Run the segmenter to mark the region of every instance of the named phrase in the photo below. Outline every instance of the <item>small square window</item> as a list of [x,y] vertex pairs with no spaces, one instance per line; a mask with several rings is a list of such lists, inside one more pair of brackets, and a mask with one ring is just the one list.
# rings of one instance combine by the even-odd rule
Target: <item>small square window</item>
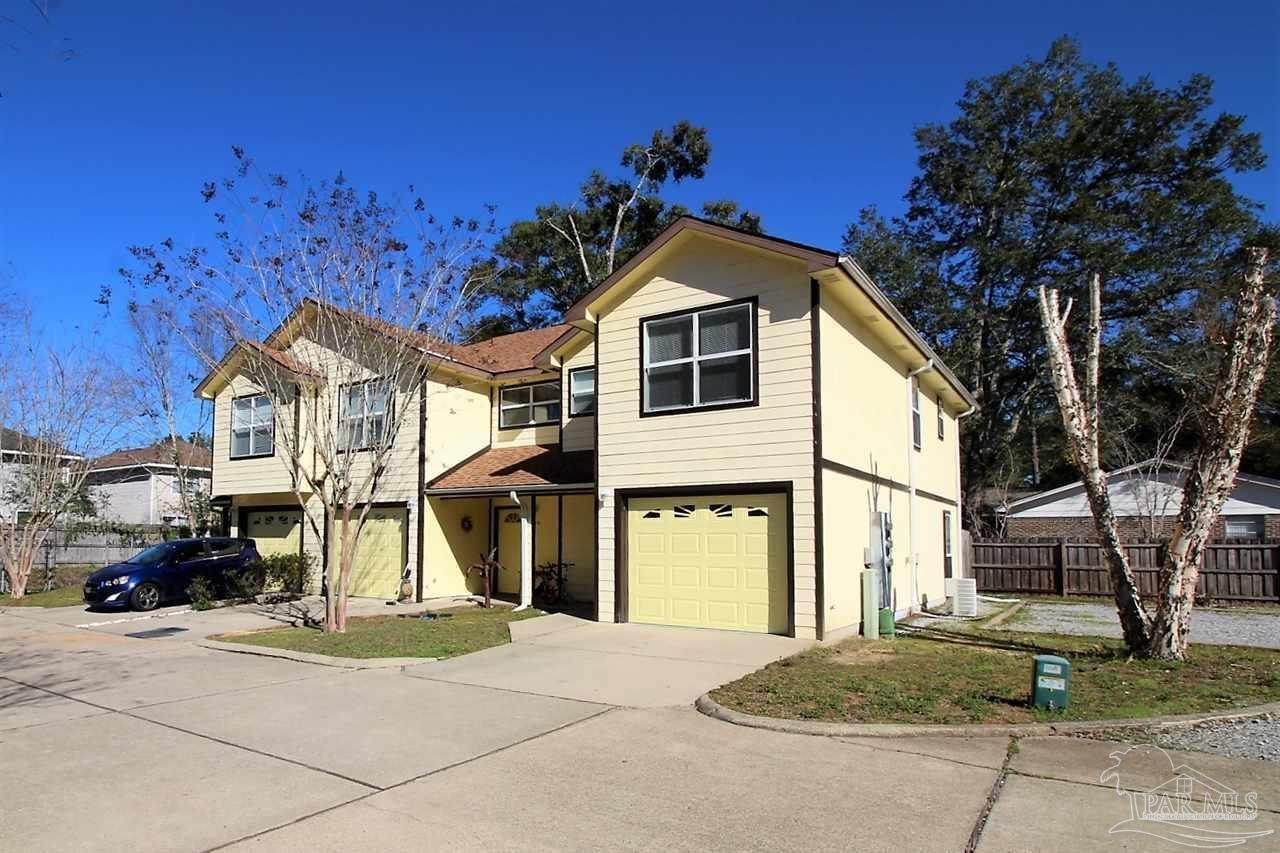
[[570,371],[569,378],[570,391],[569,396],[569,416],[574,417],[592,414],[595,410],[595,368],[581,368]]

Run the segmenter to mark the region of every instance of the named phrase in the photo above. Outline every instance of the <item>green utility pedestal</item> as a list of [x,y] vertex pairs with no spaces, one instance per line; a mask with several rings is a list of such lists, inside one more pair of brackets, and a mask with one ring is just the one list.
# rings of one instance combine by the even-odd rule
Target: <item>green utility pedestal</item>
[[1062,710],[1068,708],[1071,667],[1069,661],[1063,657],[1052,655],[1037,655],[1034,659],[1031,697],[1033,707],[1052,710]]
[[879,633],[882,638],[892,638],[895,633],[895,627],[894,612],[892,608],[882,608],[879,612]]

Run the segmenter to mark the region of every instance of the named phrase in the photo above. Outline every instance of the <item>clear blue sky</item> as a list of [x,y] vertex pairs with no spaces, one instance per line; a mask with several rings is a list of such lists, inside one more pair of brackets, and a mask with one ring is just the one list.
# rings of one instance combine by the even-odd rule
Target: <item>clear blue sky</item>
[[[180,242],[209,240],[210,226],[198,192],[202,181],[230,171],[230,145],[244,145],[266,169],[328,177],[341,168],[358,186],[394,190],[414,181],[435,211],[470,213],[493,201],[503,221],[528,215],[537,201],[571,198],[591,167],[613,168],[623,146],[683,117],[709,127],[714,151],[708,178],[672,194],[685,203],[730,196],[761,212],[770,233],[835,248],[860,206],[872,203],[896,213],[915,166],[914,125],[951,118],[964,83],[1042,52],[1061,33],[1079,37],[1088,59],[1116,62],[1127,76],[1149,73],[1164,86],[1201,71],[1214,77],[1219,108],[1246,114],[1274,161],[1280,153],[1280,4],[1271,2],[997,3],[978,4],[842,3],[539,4],[343,2],[110,2],[62,0],[47,27],[32,11],[30,0],[0,0],[0,14],[12,14],[32,30],[0,29],[0,267],[33,304],[39,322],[69,331],[99,315],[92,299],[126,259],[125,246],[172,236]],[[1276,165],[1239,182],[1243,191],[1267,204],[1272,221],[1280,196]],[[51,52],[76,50],[76,58],[59,62]]]

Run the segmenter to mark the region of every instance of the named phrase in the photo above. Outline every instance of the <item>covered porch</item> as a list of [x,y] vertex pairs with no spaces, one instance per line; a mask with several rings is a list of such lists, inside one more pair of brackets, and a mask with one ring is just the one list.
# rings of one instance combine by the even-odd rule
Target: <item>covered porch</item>
[[565,453],[557,446],[533,446],[488,448],[435,478],[426,489],[423,584],[424,597],[483,592],[483,578],[467,571],[491,553],[499,566],[491,592],[516,604],[576,612],[594,617],[596,597],[596,513],[592,454],[588,451]]

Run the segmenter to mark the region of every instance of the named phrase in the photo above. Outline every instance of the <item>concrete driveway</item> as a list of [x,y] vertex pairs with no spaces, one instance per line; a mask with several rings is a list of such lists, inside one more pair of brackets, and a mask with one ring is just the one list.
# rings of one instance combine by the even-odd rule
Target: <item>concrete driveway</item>
[[[1002,780],[978,849],[1161,849],[1168,844],[1150,836],[1108,834],[1128,814],[1128,799],[1098,780],[1116,745],[1056,738],[1026,740],[1007,763],[1008,738],[826,739],[739,728],[703,717],[688,707],[694,695],[803,645],[785,639],[634,626],[597,625],[554,616],[522,623],[515,643],[450,661],[388,670],[353,671],[206,649],[188,641],[215,626],[249,621],[245,613],[179,614],[135,624],[75,628],[74,613],[5,613],[0,622],[0,850],[320,850],[730,850],[964,850],[980,822],[996,779]],[[1248,830],[1279,829],[1280,774],[1273,765],[1192,754],[1178,760],[1240,791],[1257,791],[1262,811]],[[1123,782],[1137,791],[1160,783],[1159,762],[1134,769]],[[188,630],[150,638],[131,636],[158,624]],[[1274,835],[1242,848],[1274,849]]]

